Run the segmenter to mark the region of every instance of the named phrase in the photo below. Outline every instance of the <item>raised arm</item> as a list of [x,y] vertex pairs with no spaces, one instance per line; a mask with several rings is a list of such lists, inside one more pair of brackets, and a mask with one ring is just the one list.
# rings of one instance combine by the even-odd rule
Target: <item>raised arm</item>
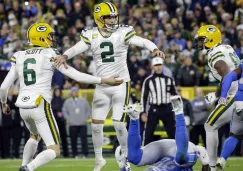
[[155,44],[151,41],[147,39],[134,35],[129,41],[129,44],[144,48],[146,48],[152,52],[152,56],[159,56],[164,58],[165,56],[163,52],[159,50]]

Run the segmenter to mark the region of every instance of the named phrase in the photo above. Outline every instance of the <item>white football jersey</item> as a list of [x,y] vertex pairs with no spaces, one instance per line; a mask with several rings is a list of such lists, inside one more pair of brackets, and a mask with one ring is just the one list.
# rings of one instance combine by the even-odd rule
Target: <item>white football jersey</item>
[[96,65],[96,71],[95,75],[99,77],[104,78],[115,76],[117,76],[121,78],[126,82],[130,81],[130,77],[127,65],[127,52],[130,38],[134,36],[136,34],[132,26],[126,26],[120,25],[120,27],[113,33],[112,33],[110,37],[106,38],[102,36],[97,27],[95,27],[91,29],[83,30],[81,34],[81,38],[85,43],[89,45]]
[[[214,67],[215,63],[220,60],[223,60],[228,66],[230,70],[231,71],[232,71],[238,67],[240,63],[240,60],[236,54],[233,48],[229,45],[219,45],[214,48],[207,54],[208,60],[208,64],[212,73],[212,75],[216,80],[221,81],[222,78]],[[236,81],[235,80],[232,84],[230,89],[228,93],[228,97],[232,97],[236,94],[238,87],[238,82]]]
[[57,50],[50,48],[46,48],[36,47],[23,51],[19,51],[14,54],[11,60],[11,62],[16,64],[16,68],[19,80],[20,80],[20,90],[19,94],[31,93],[32,94],[42,95],[46,101],[47,100],[50,104],[52,96],[51,89],[52,77],[55,69],[51,62],[58,53]]

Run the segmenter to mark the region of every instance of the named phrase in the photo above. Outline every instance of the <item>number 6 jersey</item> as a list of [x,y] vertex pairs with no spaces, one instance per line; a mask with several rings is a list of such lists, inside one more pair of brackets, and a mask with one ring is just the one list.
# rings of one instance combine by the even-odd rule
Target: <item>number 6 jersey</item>
[[[27,95],[36,97],[36,95],[40,95],[44,97],[44,99],[50,103],[52,96],[51,88],[52,78],[55,68],[53,64],[54,60],[54,57],[58,55],[58,51],[52,48],[47,48],[36,47],[23,51],[19,51],[15,53],[11,59],[12,66],[9,72],[1,86],[0,90],[0,96],[1,100],[6,101],[6,91],[18,77],[20,81],[20,88],[19,97],[26,95],[27,99],[32,97],[27,97]],[[101,82],[101,78],[96,77],[86,74],[78,72],[77,70],[69,66],[67,70],[63,65],[56,69],[64,74],[73,79],[80,82],[91,84],[97,83],[97,84]],[[25,98],[20,100],[25,101]]]

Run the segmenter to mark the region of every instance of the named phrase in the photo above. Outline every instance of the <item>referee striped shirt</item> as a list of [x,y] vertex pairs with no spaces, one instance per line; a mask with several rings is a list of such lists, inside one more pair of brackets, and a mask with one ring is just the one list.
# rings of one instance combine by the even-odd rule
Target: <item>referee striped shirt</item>
[[173,79],[169,77],[162,74],[158,74],[154,73],[146,78],[144,81],[142,88],[141,102],[143,106],[144,112],[148,111],[146,109],[147,104],[152,105],[170,104],[170,97],[171,95],[175,95],[177,94],[175,86],[175,83]]

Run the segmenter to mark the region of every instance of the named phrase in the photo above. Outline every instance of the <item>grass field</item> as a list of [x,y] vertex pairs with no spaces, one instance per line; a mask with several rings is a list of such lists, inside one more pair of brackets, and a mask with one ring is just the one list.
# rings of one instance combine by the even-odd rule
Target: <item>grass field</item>
[[[76,159],[78,160],[72,159],[57,159],[49,164],[41,167],[42,168],[37,169],[37,171],[93,171],[93,169],[94,159]],[[0,160],[0,171],[18,171],[18,169],[21,163],[21,160]],[[227,164],[225,171],[243,171],[243,158],[230,158]],[[119,171],[118,167],[116,163],[115,159],[109,158],[105,160],[107,160],[107,164],[106,165],[102,171]],[[148,167],[141,167],[137,168],[133,166],[132,167],[132,171],[143,171]],[[194,166],[194,171],[201,171],[200,163],[196,163],[198,164]]]

